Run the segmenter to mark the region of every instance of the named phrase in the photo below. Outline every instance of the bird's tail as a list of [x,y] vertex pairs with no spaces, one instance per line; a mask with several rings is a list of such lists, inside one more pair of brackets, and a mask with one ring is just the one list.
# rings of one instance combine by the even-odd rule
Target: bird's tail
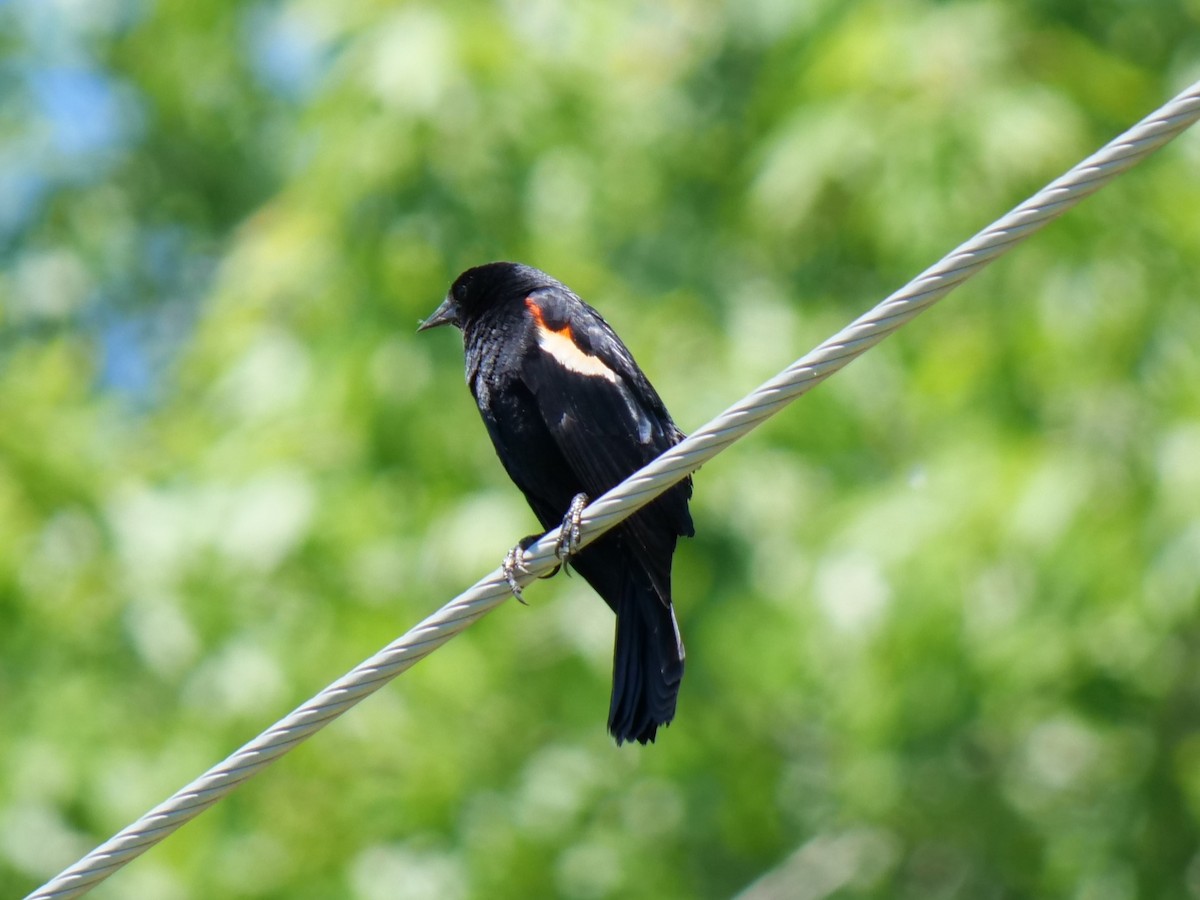
[[618,743],[635,740],[643,744],[654,741],[658,726],[667,724],[673,719],[684,668],[684,649],[672,607],[669,603],[664,604],[647,579],[634,569],[625,576],[616,611],[616,629],[613,682],[608,728]]

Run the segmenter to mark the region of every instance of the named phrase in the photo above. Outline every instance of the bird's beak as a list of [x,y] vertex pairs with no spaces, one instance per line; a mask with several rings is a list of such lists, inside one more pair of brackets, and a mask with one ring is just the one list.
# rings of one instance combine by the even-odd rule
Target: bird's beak
[[457,326],[461,325],[458,307],[451,294],[447,296],[432,314],[419,325],[418,332],[439,326],[449,324]]

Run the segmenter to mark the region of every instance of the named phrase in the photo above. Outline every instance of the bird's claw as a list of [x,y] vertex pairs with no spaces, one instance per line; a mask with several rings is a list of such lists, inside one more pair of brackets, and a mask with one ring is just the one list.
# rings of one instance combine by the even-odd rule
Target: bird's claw
[[522,590],[517,578],[517,573],[529,574],[529,570],[524,566],[523,559],[526,547],[522,541],[508,551],[504,559],[502,567],[503,574],[509,588],[517,600],[524,605],[528,605],[523,596]]
[[580,540],[580,533],[582,514],[589,501],[588,495],[579,492],[573,498],[561,525],[560,532],[555,545],[555,554],[565,567],[569,559],[578,552]]
[[[581,492],[574,497],[563,520],[555,546],[555,555],[561,563],[541,578],[551,578],[561,568],[566,568],[569,558],[577,552],[579,547],[582,512],[588,503],[588,497]],[[518,581],[518,574],[530,575],[530,571],[524,564],[524,553],[542,537],[536,534],[523,539],[507,553],[503,561],[502,570],[507,585],[518,601],[526,605],[521,586]]]

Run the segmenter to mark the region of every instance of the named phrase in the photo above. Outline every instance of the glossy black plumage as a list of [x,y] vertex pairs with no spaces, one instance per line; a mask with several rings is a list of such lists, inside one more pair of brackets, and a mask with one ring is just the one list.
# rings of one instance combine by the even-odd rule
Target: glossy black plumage
[[[452,323],[463,330],[468,383],[501,462],[546,530],[559,525],[576,493],[597,497],[683,438],[658,395],[619,338],[597,312],[559,282],[537,269],[513,263],[492,263],[465,271],[455,282],[442,305],[420,328]],[[571,563],[617,614],[612,695],[608,726],[617,741],[653,741],[658,727],[672,721],[684,666],[684,651],[671,605],[671,562],[678,537],[694,534],[688,507],[692,482],[685,480],[572,558]]]

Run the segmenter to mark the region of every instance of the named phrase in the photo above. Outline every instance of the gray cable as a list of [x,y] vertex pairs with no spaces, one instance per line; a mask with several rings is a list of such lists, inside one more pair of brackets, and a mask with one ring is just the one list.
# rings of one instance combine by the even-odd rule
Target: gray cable
[[[1042,190],[735,405],[588,506],[581,521],[581,546],[589,543],[693,471],[776,412],[869,349],[1007,250],[1150,154],[1200,118],[1200,87],[1197,83]],[[78,897],[181,826],[236,787],[509,598],[511,593],[499,568],[425,620],[26,898],[32,900]],[[524,585],[554,568],[557,528],[528,549],[524,561],[527,572],[517,579]]]

